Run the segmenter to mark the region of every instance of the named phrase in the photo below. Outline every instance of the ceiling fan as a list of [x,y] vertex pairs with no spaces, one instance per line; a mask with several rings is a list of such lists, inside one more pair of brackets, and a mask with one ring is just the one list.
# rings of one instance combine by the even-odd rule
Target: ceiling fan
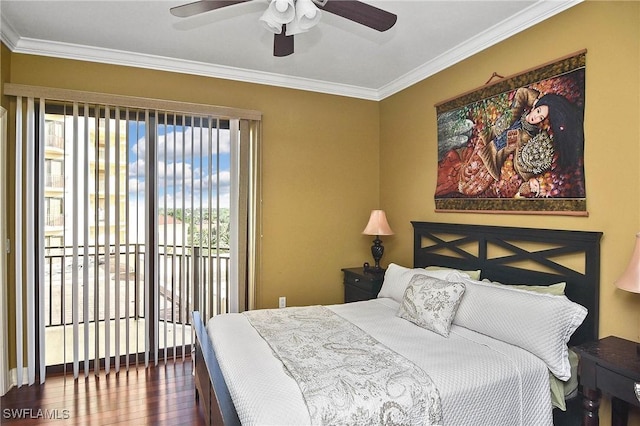
[[[381,32],[388,30],[396,23],[397,15],[356,0],[270,0],[268,8],[260,19],[267,29],[274,33],[274,56],[281,57],[291,55],[294,51],[293,35],[306,31],[319,22],[321,11],[329,12]],[[201,0],[171,8],[170,13],[178,17],[188,17],[214,10],[246,2],[252,0]]]

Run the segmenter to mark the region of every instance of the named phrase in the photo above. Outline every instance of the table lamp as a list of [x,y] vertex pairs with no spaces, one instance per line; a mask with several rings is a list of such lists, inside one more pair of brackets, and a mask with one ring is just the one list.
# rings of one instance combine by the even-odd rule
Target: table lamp
[[[616,287],[629,292],[636,293],[640,293],[640,233],[637,233],[635,245],[633,253],[625,271],[615,282]],[[635,386],[634,389],[636,396],[640,402],[640,386]],[[639,357],[640,355],[640,344],[636,344],[636,351]]]
[[375,266],[370,269],[371,272],[378,272],[382,271],[380,264],[380,259],[383,257],[384,249],[382,242],[379,238],[380,235],[392,235],[394,234],[387,221],[385,212],[382,210],[372,210],[368,223],[363,232],[364,235],[372,235],[377,237],[373,240],[373,244],[371,248],[371,252],[375,262]]
[[631,258],[627,267],[623,274],[615,281],[615,285],[619,288],[623,290],[635,293],[640,293],[640,233],[637,232],[635,246]]

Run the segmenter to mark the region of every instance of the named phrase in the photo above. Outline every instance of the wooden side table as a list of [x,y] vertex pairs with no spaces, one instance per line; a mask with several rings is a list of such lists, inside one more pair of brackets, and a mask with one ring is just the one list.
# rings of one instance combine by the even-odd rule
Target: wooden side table
[[357,268],[346,268],[342,269],[344,276],[345,303],[367,300],[376,298],[381,288],[384,278],[384,269],[380,272],[370,272],[370,270],[365,271],[363,267]]
[[640,400],[636,394],[635,389],[636,384],[640,385],[640,350],[637,343],[614,336],[609,336],[594,342],[585,343],[572,349],[580,356],[579,368],[579,382],[582,387],[583,399],[583,425],[594,426],[599,424],[598,411],[601,397],[603,393],[611,396],[612,406],[611,426],[621,426],[627,424],[628,416],[628,403],[640,407]]

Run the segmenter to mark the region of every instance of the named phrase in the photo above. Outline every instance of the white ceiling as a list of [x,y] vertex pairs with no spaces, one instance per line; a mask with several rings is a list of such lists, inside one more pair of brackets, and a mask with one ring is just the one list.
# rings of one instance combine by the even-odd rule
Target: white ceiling
[[381,33],[327,12],[323,13],[320,23],[308,32],[295,36],[295,54],[279,58],[273,56],[273,36],[257,21],[268,4],[267,0],[256,0],[216,10],[189,18],[177,18],[169,13],[169,8],[191,0],[104,1],[100,0],[64,1],[0,0],[0,37],[13,52],[92,61],[188,73],[341,95],[365,99],[380,100],[517,33],[573,6],[583,0],[456,0],[442,1],[420,0],[365,0],[365,2],[396,14],[398,18],[396,25],[388,31]]

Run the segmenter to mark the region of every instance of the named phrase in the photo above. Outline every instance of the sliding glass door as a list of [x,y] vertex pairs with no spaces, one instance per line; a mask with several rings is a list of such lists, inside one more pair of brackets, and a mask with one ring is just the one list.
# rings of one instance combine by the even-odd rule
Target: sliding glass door
[[[250,308],[256,244],[258,161],[257,148],[259,121],[145,108],[120,107],[76,102],[28,101],[25,106],[18,97],[17,127],[26,129],[25,154],[18,150],[17,161],[25,163],[24,182],[16,186],[23,199],[17,213],[28,218],[31,210],[37,218],[23,227],[32,227],[33,240],[15,248],[26,257],[17,256],[17,269],[24,270],[24,285],[16,283],[17,306],[27,308],[27,323],[31,317],[37,325],[19,323],[17,329],[26,328],[27,346],[35,348],[35,359],[28,359],[27,364],[47,367],[60,366],[77,376],[104,368],[106,372],[139,364],[166,362],[189,354],[192,340],[191,311],[200,310],[205,318],[221,313]],[[35,273],[26,265],[34,265]]]

